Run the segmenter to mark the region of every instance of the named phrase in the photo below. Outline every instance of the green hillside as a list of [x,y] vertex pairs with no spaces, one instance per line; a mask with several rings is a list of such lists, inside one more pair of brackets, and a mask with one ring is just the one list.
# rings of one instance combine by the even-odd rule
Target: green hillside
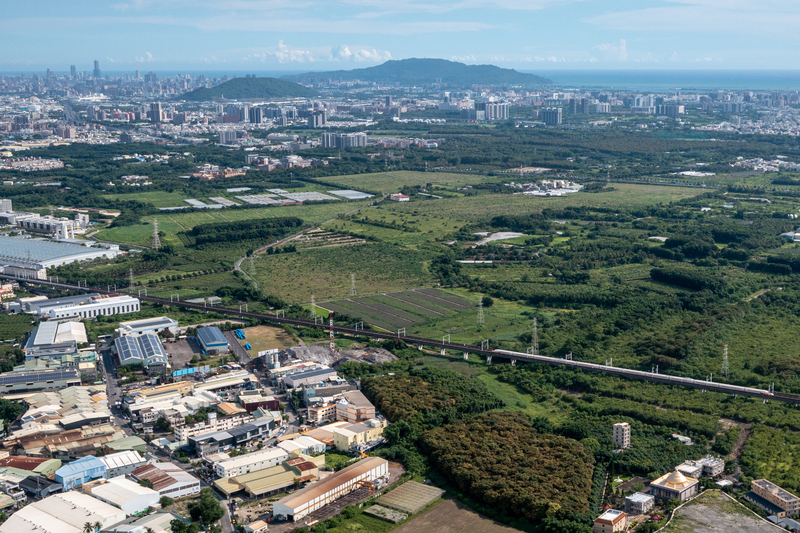
[[371,82],[398,83],[405,85],[418,85],[434,83],[439,79],[443,83],[456,86],[468,86],[476,84],[487,85],[538,85],[552,83],[547,79],[531,74],[520,73],[515,70],[502,68],[492,65],[471,65],[440,59],[413,59],[391,60],[377,66],[346,71],[316,72],[284,77],[283,79],[301,83],[309,83],[321,78],[348,80],[359,80]]
[[261,78],[235,78],[212,88],[199,88],[179,96],[177,99],[195,101],[205,101],[221,99],[250,99],[296,97],[312,97],[318,95],[315,91],[293,82],[274,78],[265,77]]

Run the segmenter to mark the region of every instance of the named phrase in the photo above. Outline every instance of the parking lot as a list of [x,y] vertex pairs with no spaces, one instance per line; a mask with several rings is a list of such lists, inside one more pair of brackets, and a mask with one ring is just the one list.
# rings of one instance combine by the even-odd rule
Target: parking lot
[[196,341],[192,339],[180,339],[174,342],[167,342],[164,346],[169,356],[170,361],[173,370],[184,369],[194,356],[200,357],[200,348]]

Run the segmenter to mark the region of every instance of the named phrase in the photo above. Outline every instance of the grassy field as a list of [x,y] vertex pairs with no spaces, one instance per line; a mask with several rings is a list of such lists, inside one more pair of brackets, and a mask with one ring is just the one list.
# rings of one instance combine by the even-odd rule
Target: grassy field
[[307,304],[313,294],[318,302],[348,297],[350,289],[350,273],[354,274],[358,294],[365,295],[403,290],[414,287],[432,286],[434,279],[427,269],[428,255],[424,252],[402,249],[388,244],[366,244],[349,246],[308,250],[290,254],[262,255],[255,262],[256,278],[263,293],[277,295],[291,303]]
[[13,344],[21,342],[26,334],[34,329],[35,325],[31,315],[24,314],[14,315],[0,314],[0,341],[15,340],[10,343],[4,342],[0,344],[0,359],[4,358],[5,354],[13,350]]
[[404,185],[411,186],[425,186],[430,183],[435,186],[443,186],[449,188],[454,188],[481,183],[488,181],[497,181],[497,178],[492,178],[482,175],[435,172],[397,171],[392,172],[325,177],[324,181],[346,188],[379,192],[384,194],[395,193]]
[[278,349],[282,350],[295,345],[293,340],[282,328],[278,328],[265,326],[258,326],[254,327],[246,328],[242,331],[244,331],[246,338],[245,342],[250,344],[253,348],[249,351],[254,357],[260,351],[271,349]]
[[308,223],[317,224],[333,219],[340,215],[370,204],[371,201],[344,202],[310,205],[228,210],[210,210],[189,213],[175,212],[144,217],[141,223],[137,225],[106,229],[99,232],[96,237],[101,240],[144,246],[150,245],[152,237],[154,217],[158,220],[159,231],[165,234],[160,240],[162,244],[182,245],[177,233],[190,230],[197,225],[218,222],[225,222],[265,218],[288,217],[298,217]]
[[517,215],[540,211],[545,208],[558,208],[586,206],[608,208],[664,204],[699,195],[703,193],[702,189],[648,185],[623,184],[615,183],[612,191],[595,194],[587,193],[576,193],[561,197],[535,197],[519,195],[489,194],[470,197],[422,200],[403,203],[395,203],[387,204],[386,208],[401,213],[415,213],[471,222],[483,216]]
[[[414,245],[440,238],[444,234],[454,232],[464,226],[463,222],[455,221],[433,216],[423,216],[410,213],[398,213],[381,206],[373,209],[362,210],[351,220],[334,220],[323,226],[328,229],[351,232],[356,234],[370,237],[385,242],[402,245]],[[388,224],[393,227],[383,227]]]

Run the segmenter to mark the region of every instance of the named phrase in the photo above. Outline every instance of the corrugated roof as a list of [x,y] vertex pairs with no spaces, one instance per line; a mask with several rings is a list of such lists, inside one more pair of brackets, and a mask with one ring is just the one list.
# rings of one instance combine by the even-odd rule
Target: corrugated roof
[[211,326],[197,329],[197,335],[204,345],[227,344],[228,341],[219,328],[215,326]]
[[368,457],[316,483],[312,484],[301,490],[276,502],[285,505],[291,508],[298,508],[304,505],[310,501],[327,493],[342,485],[343,485],[381,465],[389,462],[384,459],[376,457]]

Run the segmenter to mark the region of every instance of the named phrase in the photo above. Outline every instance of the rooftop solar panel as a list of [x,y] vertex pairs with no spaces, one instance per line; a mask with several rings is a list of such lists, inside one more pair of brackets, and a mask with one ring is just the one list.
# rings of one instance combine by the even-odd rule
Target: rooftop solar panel
[[9,373],[4,375],[0,375],[0,385],[9,385],[23,383],[38,383],[50,381],[57,381],[69,379],[79,379],[79,374],[77,370],[58,370],[54,371],[50,371],[18,373]]

